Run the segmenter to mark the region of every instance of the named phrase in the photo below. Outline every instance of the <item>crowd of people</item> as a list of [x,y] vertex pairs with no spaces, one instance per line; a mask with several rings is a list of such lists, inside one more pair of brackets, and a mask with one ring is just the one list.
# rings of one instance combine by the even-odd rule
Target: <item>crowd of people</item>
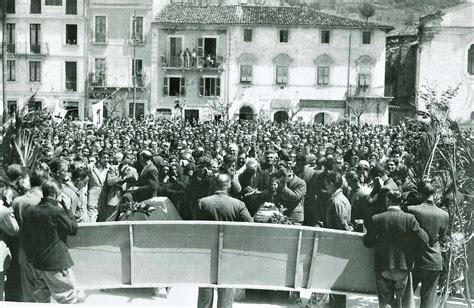
[[[326,126],[296,122],[283,123],[247,121],[221,123],[207,122],[182,124],[165,121],[135,121],[128,119],[117,119],[100,128],[85,128],[68,121],[37,132],[37,145],[42,149],[37,162],[31,171],[17,164],[6,167],[4,188],[0,191],[3,203],[0,210],[0,230],[13,255],[5,289],[6,300],[48,302],[51,296],[60,303],[72,303],[80,300],[73,287],[72,262],[65,244],[67,235],[76,235],[78,222],[107,222],[121,220],[132,205],[157,196],[168,197],[184,220],[265,221],[261,206],[272,205],[292,224],[368,233],[366,243],[378,248],[376,232],[380,227],[373,218],[397,206],[417,214],[411,206],[432,201],[433,189],[428,182],[421,191],[411,179],[407,162],[414,160],[405,146],[405,126],[357,126],[341,123]],[[430,248],[429,255],[440,254],[439,242],[447,228],[443,214],[443,227],[435,230],[436,221],[424,222],[424,211],[415,215],[424,233],[418,236]],[[418,269],[430,272],[429,279],[422,275],[416,278],[422,281],[421,305],[429,306],[434,300],[440,260],[436,257],[434,263]],[[385,271],[397,268],[400,256],[396,255],[380,268],[383,274],[379,280],[395,281],[407,278],[398,272],[385,275]],[[344,307],[345,296],[330,296],[330,303],[335,307]],[[202,290],[201,307],[212,307],[212,296]],[[232,303],[232,292],[222,292],[226,303]],[[389,303],[394,300],[385,289],[386,294],[378,299]],[[410,271],[409,260],[402,271]]]

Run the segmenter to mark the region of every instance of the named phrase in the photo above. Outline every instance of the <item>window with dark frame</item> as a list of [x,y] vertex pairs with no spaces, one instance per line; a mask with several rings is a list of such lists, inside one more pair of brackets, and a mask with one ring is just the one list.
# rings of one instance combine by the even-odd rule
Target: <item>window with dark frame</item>
[[106,25],[106,16],[95,16],[95,35],[94,35],[96,44],[97,43],[105,43],[106,41],[106,30],[107,32]]
[[76,92],[77,90],[77,62],[65,62],[66,74],[66,90],[69,91]]
[[369,73],[359,73],[358,76],[358,83],[359,87],[366,88],[368,88],[371,84],[371,74]]
[[252,38],[253,34],[253,29],[244,29],[244,42],[252,42],[253,36]]
[[199,92],[200,96],[220,96],[220,78],[214,77],[209,77],[205,78],[200,78],[200,83]]
[[321,33],[321,44],[329,44],[330,42],[330,31],[328,30],[322,30]]
[[13,100],[9,100],[7,101],[8,107],[8,112],[9,116],[13,116],[16,113],[17,109],[17,101]]
[[45,6],[62,6],[62,0],[45,0]]
[[29,64],[29,81],[32,82],[41,82],[41,61],[30,61]]
[[15,37],[16,37],[15,32],[15,24],[13,23],[7,23],[6,26],[6,36],[7,52],[10,53],[14,53],[16,52]]
[[41,52],[41,24],[30,24],[30,49],[31,53],[38,54],[42,53]]
[[73,24],[67,24],[66,27],[66,44],[69,45],[77,45],[77,25]]
[[[143,60],[141,59],[135,59],[135,61],[132,60],[132,78],[134,78],[136,77],[136,86],[141,87],[145,86],[144,85],[143,66]],[[136,76],[135,74],[135,69],[136,71]]]
[[240,82],[244,84],[250,84],[252,81],[252,65],[241,65],[240,68]]
[[330,70],[328,66],[318,66],[317,71],[317,81],[318,85],[329,85],[329,76]]
[[371,40],[372,32],[370,31],[363,31],[362,34],[362,43],[365,44],[371,44]]
[[14,60],[7,60],[7,81],[16,81],[16,61]]
[[280,85],[284,85],[288,83],[288,66],[277,66],[276,69],[276,84]]
[[15,14],[16,9],[15,2],[17,0],[4,0],[6,1],[6,5],[5,12],[8,14]]
[[474,44],[472,44],[469,49],[468,52],[468,57],[467,62],[468,66],[467,70],[470,75],[474,75]]
[[[132,30],[131,28],[132,34],[134,30],[135,31],[135,43],[138,44],[143,44],[144,40],[144,30],[143,17],[141,16],[136,16],[135,22],[135,26],[133,23],[133,19],[132,21]],[[133,28],[134,26],[136,28],[134,29]]]
[[185,96],[186,94],[186,81],[184,77],[165,77],[163,81],[163,96]]
[[69,15],[77,15],[77,0],[66,0],[66,14]]
[[41,0],[30,0],[30,13],[33,14],[40,14],[42,11]]
[[104,87],[106,84],[106,71],[107,73],[106,59],[104,58],[96,58],[95,61],[95,73],[94,84],[95,86]]
[[289,39],[289,31],[287,30],[279,30],[279,42],[282,43],[288,43]]

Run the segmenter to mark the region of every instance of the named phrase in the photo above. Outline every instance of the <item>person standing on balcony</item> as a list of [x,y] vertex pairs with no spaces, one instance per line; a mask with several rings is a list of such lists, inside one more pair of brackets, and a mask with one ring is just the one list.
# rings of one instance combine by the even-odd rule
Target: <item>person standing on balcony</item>
[[197,54],[196,49],[193,49],[191,56],[192,56],[192,67],[196,67],[197,65]]
[[189,50],[187,47],[184,54],[185,67],[188,68],[190,67],[190,59],[191,55]]
[[[213,195],[203,198],[198,201],[197,220],[216,221],[221,221],[252,222],[253,220],[243,202],[229,196],[229,191],[231,187],[231,176],[227,174],[219,174],[216,179],[215,184],[216,190]],[[214,292],[213,288],[199,288],[197,308],[212,308],[213,304]],[[233,295],[233,289],[225,288],[218,288],[218,299],[217,308],[223,308],[232,307]]]
[[181,49],[179,53],[179,55],[180,67],[184,67],[184,53],[182,49]]

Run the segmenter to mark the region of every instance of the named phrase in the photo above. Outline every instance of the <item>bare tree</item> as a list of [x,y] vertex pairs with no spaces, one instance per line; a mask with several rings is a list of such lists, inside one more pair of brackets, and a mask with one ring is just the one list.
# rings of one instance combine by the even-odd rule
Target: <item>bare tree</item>
[[220,99],[215,98],[217,99],[209,99],[207,102],[208,106],[216,116],[218,114],[225,123],[228,118],[228,113],[234,102],[230,101],[226,102]]
[[351,112],[357,119],[358,126],[360,126],[360,119],[362,115],[363,114],[367,111],[368,111],[370,104],[371,100],[367,98],[363,98],[359,99],[354,99],[349,102],[349,107]]
[[287,103],[281,108],[288,114],[288,120],[291,121],[292,121],[297,114],[302,110],[301,103],[300,105],[299,101],[291,101]]
[[366,21],[375,14],[375,9],[374,5],[368,2],[363,2],[365,3],[361,3],[358,7],[359,12],[362,17],[365,18]]
[[127,94],[128,93],[125,93],[121,95],[117,95],[113,98],[107,102],[106,106],[108,114],[110,118],[114,118],[115,113],[120,113],[118,114],[123,115],[124,109],[125,104],[126,106]]

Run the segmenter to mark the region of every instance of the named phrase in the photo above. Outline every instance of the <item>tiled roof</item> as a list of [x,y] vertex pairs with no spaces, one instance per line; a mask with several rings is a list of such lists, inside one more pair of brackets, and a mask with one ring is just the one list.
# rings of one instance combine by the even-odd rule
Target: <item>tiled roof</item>
[[389,33],[387,36],[387,37],[391,37],[410,36],[417,36],[418,34],[419,24],[417,23],[412,24],[412,25],[399,28],[397,28]]
[[228,25],[262,25],[295,26],[334,27],[359,28],[379,28],[387,30],[393,29],[393,26],[385,25],[342,17],[321,12],[310,8],[279,6],[194,6],[175,3],[169,5],[164,8],[155,20],[155,23],[164,24],[188,24],[211,25],[227,24]]

